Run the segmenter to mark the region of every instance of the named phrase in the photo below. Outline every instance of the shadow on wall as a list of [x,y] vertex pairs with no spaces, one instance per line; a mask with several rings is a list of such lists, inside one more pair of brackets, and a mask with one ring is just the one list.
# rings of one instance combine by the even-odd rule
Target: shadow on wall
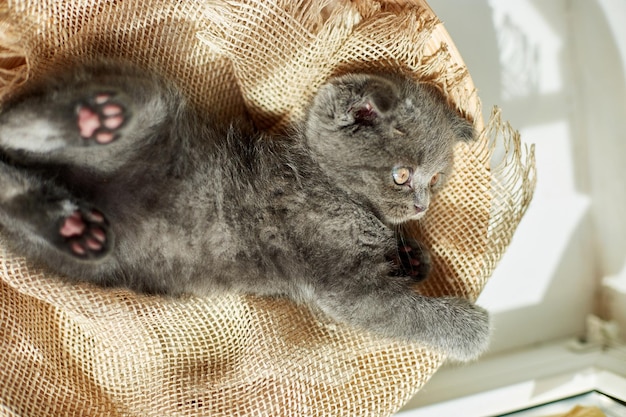
[[[612,113],[616,121],[603,132],[603,149],[597,151],[590,123],[589,95],[617,96],[622,102],[624,69],[617,58],[617,48],[600,4],[604,0],[584,1],[497,0],[464,2],[453,0],[430,0],[429,4],[444,23],[467,65],[483,104],[483,113],[487,118],[494,104],[501,107],[505,119],[521,132],[523,141],[536,144],[538,182],[534,199],[508,250],[478,301],[493,312],[495,329],[492,353],[558,338],[581,335],[584,331],[585,317],[594,309],[596,289],[600,277],[623,265],[626,245],[626,216],[618,218],[620,238],[603,236],[603,231],[617,213],[597,207],[597,203],[616,193],[611,184],[624,190],[623,181],[610,181],[611,172],[620,168],[621,179],[626,178],[625,154],[616,158],[614,152],[626,141],[617,137],[618,132],[625,131],[623,118]],[[611,66],[597,73],[607,79],[600,85],[605,91],[594,89],[590,65],[606,66],[604,62]],[[608,251],[618,252],[610,264],[606,262],[607,245],[617,244],[617,249],[609,247]],[[606,157],[616,160],[596,170]],[[591,43],[581,44],[581,37],[592,38]],[[591,52],[592,61],[582,53]],[[614,91],[608,87],[620,83]],[[588,64],[581,67],[581,59]]]
[[599,312],[607,318],[616,319],[621,325],[623,340],[626,334],[626,217],[623,213],[626,202],[626,187],[623,182],[626,177],[626,67],[626,3],[607,0],[598,0],[591,2],[583,0],[572,0],[572,5],[580,11],[572,17],[572,36],[578,58],[576,67],[578,74],[576,86],[582,99],[577,102],[579,115],[584,116],[576,119],[576,132],[585,146],[578,147],[575,156],[582,163],[587,162],[589,167],[586,178],[577,178],[583,189],[591,195],[593,203],[592,210],[596,243],[604,286],[604,297],[599,304]]
[[[601,256],[603,277],[619,274],[626,265],[626,217],[623,212],[626,201],[626,187],[623,182],[626,177],[626,111],[626,49],[626,5],[622,2],[616,2],[618,11],[610,9],[610,1],[593,2],[578,0],[573,2],[582,10],[574,18],[572,36],[577,47],[578,61],[577,69],[579,74],[577,86],[584,100],[579,100],[580,114],[585,116],[577,126],[576,132],[585,140],[587,146],[578,148],[577,159],[589,162],[588,178],[580,178],[583,189],[594,197],[594,217],[599,242],[602,246]],[[613,18],[612,26],[605,23],[609,18]],[[619,14],[616,20],[611,14]],[[614,29],[622,29],[618,34]]]

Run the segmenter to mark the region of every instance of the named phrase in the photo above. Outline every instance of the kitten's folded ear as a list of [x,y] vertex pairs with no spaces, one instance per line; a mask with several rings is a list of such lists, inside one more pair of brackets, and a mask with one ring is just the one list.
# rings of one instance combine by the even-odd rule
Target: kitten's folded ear
[[386,79],[377,76],[365,74],[358,76],[362,78],[360,83],[355,86],[355,90],[352,92],[354,101],[352,105],[348,108],[348,112],[353,116],[355,123],[368,125],[374,123],[383,115],[392,110],[397,106],[398,100],[398,93],[395,85]]
[[430,84],[424,83],[419,86],[442,102],[447,109],[446,114],[452,130],[454,133],[458,141],[470,142],[476,138],[473,124],[461,115],[457,109],[453,108],[450,102],[440,89]]
[[451,116],[453,117],[452,124],[452,128],[456,135],[459,141],[469,142],[476,139],[475,132],[473,125],[466,119],[455,113]]

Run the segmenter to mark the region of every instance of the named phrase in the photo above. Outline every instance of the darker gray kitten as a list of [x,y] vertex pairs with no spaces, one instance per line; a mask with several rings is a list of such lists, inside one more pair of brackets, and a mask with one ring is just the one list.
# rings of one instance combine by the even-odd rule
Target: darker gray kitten
[[306,122],[291,135],[279,138],[269,137],[239,122],[227,123],[197,114],[168,81],[126,65],[106,64],[87,68],[78,68],[25,91],[5,105],[0,118],[0,224],[14,250],[71,278],[108,286],[125,286],[139,291],[170,294],[230,291],[263,295],[281,295],[316,306],[334,319],[393,338],[424,343],[462,361],[473,359],[486,349],[489,332],[488,313],[463,298],[428,298],[415,293],[410,286],[427,275],[430,264],[426,249],[418,242],[404,239],[395,231],[401,223],[422,217],[433,194],[450,172],[454,142],[472,138],[472,126],[452,111],[434,89],[397,76],[353,74],[337,78],[322,86],[311,105]]

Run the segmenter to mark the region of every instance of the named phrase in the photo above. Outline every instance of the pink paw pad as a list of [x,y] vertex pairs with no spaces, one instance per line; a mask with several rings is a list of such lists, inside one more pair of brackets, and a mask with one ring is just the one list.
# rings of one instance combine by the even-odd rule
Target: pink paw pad
[[125,115],[125,110],[120,104],[113,102],[113,94],[105,93],[97,95],[85,103],[79,105],[76,112],[77,116],[77,123],[80,135],[83,139],[92,140],[100,144],[107,144],[117,139],[118,135],[117,130],[123,126],[126,120]]
[[87,257],[91,258],[99,256],[106,250],[107,242],[106,222],[104,216],[96,210],[92,210],[87,212],[76,210],[63,221],[59,229],[59,233],[64,239],[72,254],[82,257]]
[[402,238],[399,239],[396,253],[388,257],[394,269],[392,275],[409,277],[413,281],[418,282],[426,279],[431,268],[430,261],[430,257],[426,249],[418,242],[411,239]]

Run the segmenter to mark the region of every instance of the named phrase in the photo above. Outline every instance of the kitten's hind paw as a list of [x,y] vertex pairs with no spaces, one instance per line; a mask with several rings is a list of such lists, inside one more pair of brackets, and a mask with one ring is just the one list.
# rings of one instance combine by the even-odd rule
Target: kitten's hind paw
[[62,220],[58,232],[62,239],[62,249],[79,258],[94,260],[102,257],[108,253],[111,238],[107,222],[104,216],[99,212],[95,210],[83,210],[79,209],[74,211],[71,215]]
[[431,268],[430,254],[424,245],[414,239],[403,237],[398,238],[397,252],[388,257],[395,267],[391,275],[394,276],[408,276],[412,281],[419,282],[427,278]]
[[100,144],[108,144],[119,138],[119,129],[124,125],[127,120],[127,112],[124,106],[114,99],[115,93],[99,93],[78,104],[76,111],[78,128],[83,139]]

